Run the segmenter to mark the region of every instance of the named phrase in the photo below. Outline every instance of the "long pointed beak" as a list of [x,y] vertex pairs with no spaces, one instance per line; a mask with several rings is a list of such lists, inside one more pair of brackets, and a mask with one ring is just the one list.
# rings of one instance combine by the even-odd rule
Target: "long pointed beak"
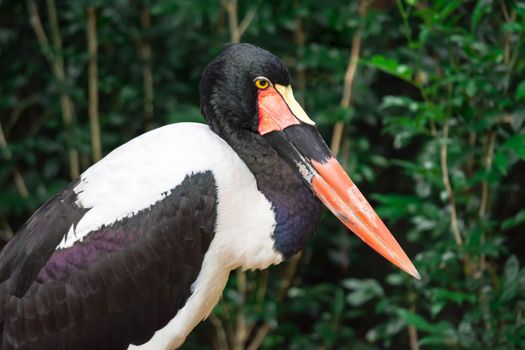
[[259,93],[258,105],[259,109],[259,132],[265,139],[304,181],[321,201],[342,223],[368,245],[399,268],[416,278],[420,279],[419,273],[391,233],[359,190],[332,154],[317,130],[313,122],[309,119],[290,93],[291,88],[277,85]]

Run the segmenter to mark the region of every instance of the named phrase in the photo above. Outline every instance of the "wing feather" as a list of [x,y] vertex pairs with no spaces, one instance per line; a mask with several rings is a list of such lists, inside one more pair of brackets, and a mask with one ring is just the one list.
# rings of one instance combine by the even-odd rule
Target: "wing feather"
[[33,215],[0,255],[0,324],[2,328],[1,349],[126,349],[128,345],[144,343],[160,328],[173,318],[191,293],[191,285],[196,279],[204,256],[214,235],[217,195],[213,173],[207,171],[188,176],[160,201],[148,208],[89,233],[68,248],[55,250],[71,227],[79,221],[86,210],[76,207],[73,185],[50,200]]

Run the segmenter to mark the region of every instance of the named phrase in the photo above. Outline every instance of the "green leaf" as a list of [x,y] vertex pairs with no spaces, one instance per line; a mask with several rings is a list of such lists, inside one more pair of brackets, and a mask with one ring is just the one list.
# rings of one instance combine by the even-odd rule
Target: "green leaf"
[[443,309],[447,304],[447,302],[442,301],[440,302],[432,302],[431,307],[430,306],[432,317],[433,317],[437,316]]
[[441,288],[435,288],[433,291],[433,296],[434,300],[440,300],[451,301],[459,305],[461,305],[464,301],[473,302],[475,301],[475,296],[469,293],[458,291],[453,291]]
[[509,159],[508,152],[497,152],[495,155],[494,160],[494,164],[498,170],[501,174],[506,175],[508,171],[509,165]]
[[505,147],[515,152],[521,159],[525,159],[525,135],[521,135],[517,134],[519,135],[515,135],[510,138],[504,143],[504,147]]
[[513,256],[510,256],[505,265],[504,270],[504,276],[506,280],[514,280],[518,277],[519,267],[519,262],[516,256],[512,255]]
[[491,1],[483,0],[478,0],[475,7],[473,11],[471,22],[471,31],[475,31],[477,28],[483,16],[489,13],[490,13],[491,6]]
[[516,100],[521,100],[525,98],[525,80],[524,80],[520,82],[516,88],[515,92],[515,96]]
[[347,297],[347,301],[354,306],[359,306],[376,297],[384,296],[384,292],[381,286],[376,280],[368,279],[361,280],[359,279],[347,279],[343,281],[343,285],[345,288],[353,290]]
[[405,321],[400,317],[395,317],[391,318],[385,323],[368,331],[366,335],[366,339],[370,342],[374,342],[381,338],[388,338],[400,333],[405,327]]
[[397,273],[392,273],[388,275],[387,275],[386,279],[387,283],[388,283],[393,286],[397,286],[402,285],[403,282],[407,280],[406,279],[405,274],[396,272]]
[[511,228],[513,228],[522,224],[525,223],[525,209],[521,209],[517,214],[510,218],[504,220],[501,225],[502,229],[507,230]]
[[518,276],[519,272],[519,262],[516,256],[512,255],[507,261],[504,268],[504,283],[502,288],[502,292],[500,298],[502,302],[506,302],[510,300],[516,296],[518,290],[519,282]]
[[466,96],[472,97],[476,95],[477,89],[476,82],[473,80],[469,80],[465,88],[465,93],[468,95]]
[[418,197],[405,195],[391,194],[386,195],[384,194],[377,194],[373,193],[375,194],[371,194],[371,198],[372,198],[380,203],[376,208],[377,212],[383,217],[388,218],[391,220],[396,221],[402,218],[410,215],[415,212],[417,208],[421,205],[421,201]]
[[516,22],[509,22],[502,25],[503,32],[514,32],[519,33],[523,32],[525,27],[524,28],[523,24]]
[[440,1],[440,3],[437,7],[437,8],[440,12],[436,12],[437,19],[444,22],[451,14],[453,14],[456,9],[461,6],[462,2],[461,0],[448,0],[446,1]]
[[380,55],[375,55],[369,60],[362,60],[361,62],[367,65],[381,70],[387,73],[400,78],[407,81],[412,82],[413,72],[412,68],[406,65],[400,63],[396,60]]
[[381,108],[383,109],[397,107],[402,107],[407,109],[412,112],[417,112],[420,108],[420,103],[408,97],[404,96],[385,96],[381,104]]
[[449,346],[453,345],[448,338],[438,335],[439,336],[433,335],[428,335],[430,336],[425,336],[420,339],[418,343],[420,346],[433,345],[449,345]]
[[344,309],[344,292],[341,288],[337,288],[336,290],[335,288],[335,293],[332,306],[332,311],[333,315],[339,317],[343,311]]
[[433,334],[450,335],[453,331],[452,325],[446,321],[442,321],[437,323],[433,323],[429,322],[419,315],[415,313],[408,310],[401,309],[399,312],[401,317],[404,319],[407,324],[413,325],[416,329],[428,332]]

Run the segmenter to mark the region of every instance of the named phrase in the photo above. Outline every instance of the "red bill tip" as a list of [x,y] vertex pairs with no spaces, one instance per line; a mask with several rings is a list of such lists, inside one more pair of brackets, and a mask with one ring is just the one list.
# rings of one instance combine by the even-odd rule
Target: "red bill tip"
[[420,279],[419,273],[398,243],[374,210],[334,157],[323,163],[319,163],[314,160],[310,161],[318,174],[312,178],[312,186],[315,193],[318,197],[347,227],[372,248],[395,265],[415,278]]

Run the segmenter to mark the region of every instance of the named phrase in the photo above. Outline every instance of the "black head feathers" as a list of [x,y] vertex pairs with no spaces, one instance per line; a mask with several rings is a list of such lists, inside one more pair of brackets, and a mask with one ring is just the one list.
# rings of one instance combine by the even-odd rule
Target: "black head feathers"
[[211,62],[204,70],[200,84],[200,104],[203,115],[213,130],[217,132],[225,126],[229,129],[233,127],[256,130],[257,126],[257,89],[254,84],[254,79],[259,76],[263,76],[269,79],[272,83],[287,86],[290,82],[290,77],[287,67],[280,59],[266,50],[249,44],[227,44],[220,55]]

